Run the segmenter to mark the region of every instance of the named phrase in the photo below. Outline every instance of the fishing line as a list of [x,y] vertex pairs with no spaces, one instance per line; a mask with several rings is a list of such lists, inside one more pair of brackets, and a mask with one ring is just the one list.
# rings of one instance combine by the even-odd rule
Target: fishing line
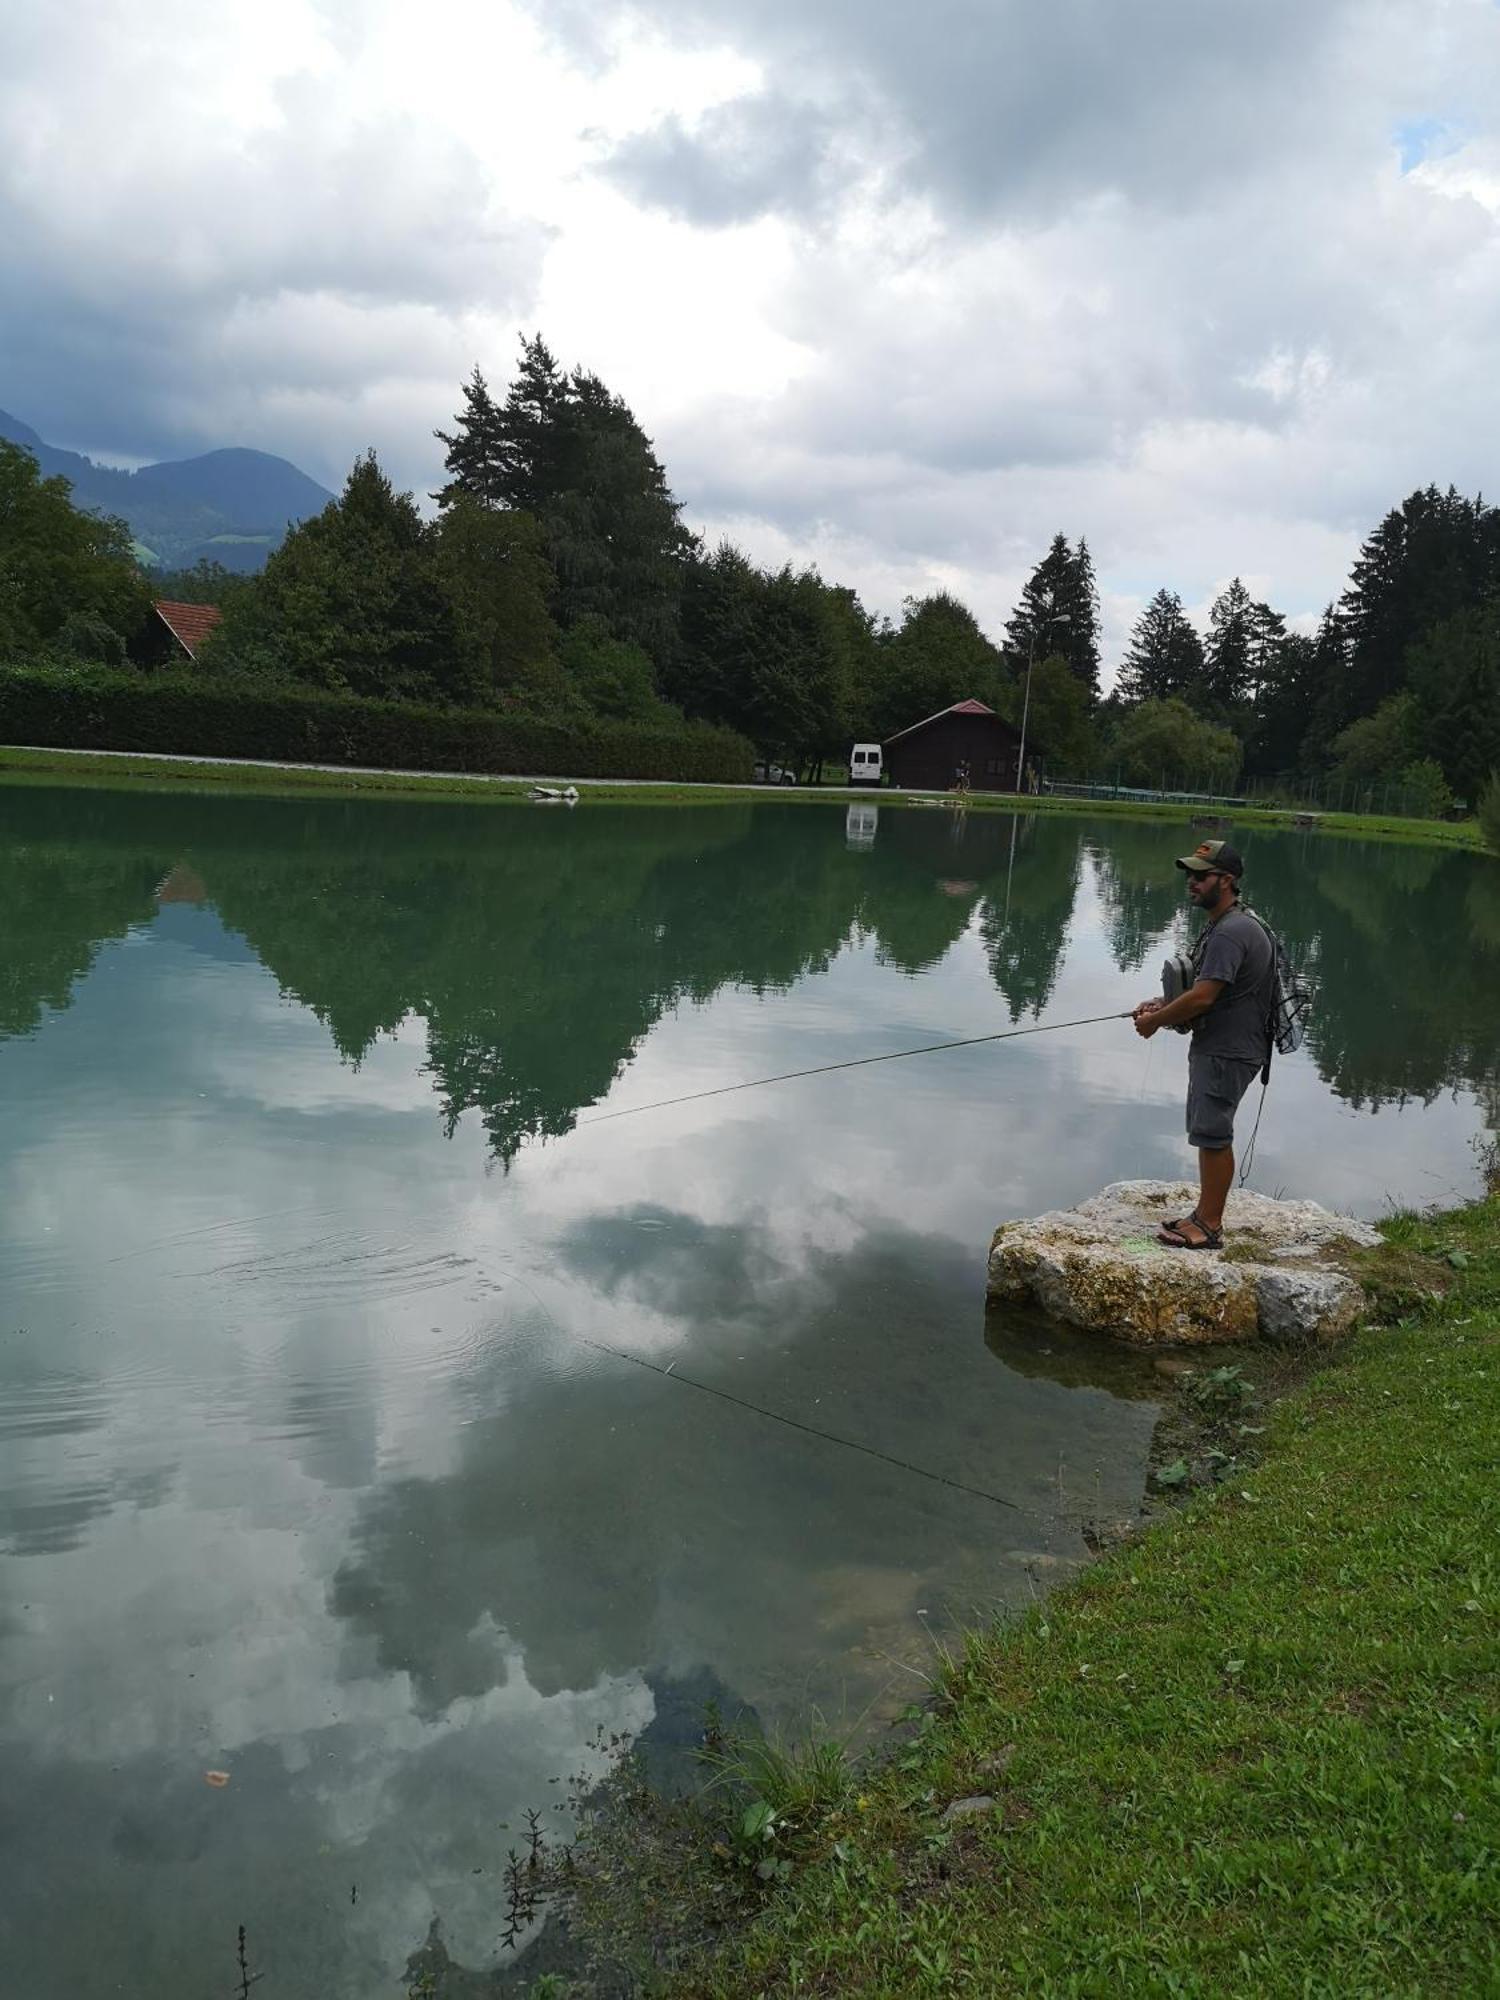
[[1131,1018],[1132,1009],[1121,1012],[1057,1023],[1047,1023],[932,1044],[910,1049],[825,1064],[790,1072],[697,1091],[667,1099],[577,1118],[577,1126],[617,1119],[775,1084],[886,1062],[1022,1037]]
[[677,1372],[675,1362],[664,1368],[638,1355],[581,1337],[583,1345],[622,1361],[630,1362],[662,1377],[685,1385],[803,1433],[866,1455],[902,1470],[1015,1511],[1023,1511],[1021,1503],[930,1470],[867,1445],[838,1435],[753,1403],[730,1392]]
[[1253,1167],[1256,1143],[1265,1106],[1268,1086],[1268,1082],[1263,1081],[1254,1124],[1244,1158],[1238,1172],[1238,1186],[1244,1190]]

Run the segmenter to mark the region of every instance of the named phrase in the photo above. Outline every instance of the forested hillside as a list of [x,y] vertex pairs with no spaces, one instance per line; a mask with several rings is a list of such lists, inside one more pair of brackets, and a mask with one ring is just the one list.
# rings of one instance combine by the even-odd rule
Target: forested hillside
[[133,472],[98,465],[83,455],[47,444],[30,426],[0,410],[0,439],[23,446],[35,457],[44,475],[66,477],[77,506],[127,521],[141,561],[167,571],[208,559],[233,572],[258,571],[290,525],[319,511],[334,496],[285,459],[249,449],[221,449],[187,460],[146,465]]
[[[1368,535],[1345,588],[1309,635],[1235,579],[1218,595],[1200,632],[1166,580],[1139,616],[1113,691],[1101,695],[1098,588],[1085,535],[1053,534],[1000,636],[987,634],[967,607],[945,592],[907,599],[896,621],[871,613],[851,589],[811,568],[765,568],[728,542],[709,548],[689,530],[650,440],[628,405],[587,369],[562,369],[540,336],[524,341],[515,376],[498,396],[476,368],[442,441],[447,475],[433,516],[394,487],[371,452],[356,461],[340,497],[292,528],[258,577],[238,579],[211,565],[173,579],[173,594],[222,603],[224,620],[195,670],[222,683],[673,727],[685,719],[720,724],[804,772],[971,695],[1018,722],[1028,698],[1028,746],[1052,777],[1224,792],[1251,781],[1336,781],[1356,796],[1395,791],[1408,809],[1434,813],[1476,798],[1500,759],[1500,509],[1432,486],[1412,493]],[[123,528],[65,526],[68,494],[19,451],[0,445],[0,475],[11,490],[0,648],[13,657],[120,658],[140,603]],[[171,470],[211,501],[219,453]]]

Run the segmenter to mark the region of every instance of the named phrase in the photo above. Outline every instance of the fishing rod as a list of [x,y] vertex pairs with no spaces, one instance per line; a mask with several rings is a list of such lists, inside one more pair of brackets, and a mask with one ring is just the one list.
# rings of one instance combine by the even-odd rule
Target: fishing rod
[[920,1046],[922,1047],[850,1059],[693,1092],[666,1099],[578,1118],[575,1122],[579,1126],[632,1116],[766,1086],[881,1063],[1039,1034],[1133,1018],[1133,1009],[1063,1022],[1046,1023]]

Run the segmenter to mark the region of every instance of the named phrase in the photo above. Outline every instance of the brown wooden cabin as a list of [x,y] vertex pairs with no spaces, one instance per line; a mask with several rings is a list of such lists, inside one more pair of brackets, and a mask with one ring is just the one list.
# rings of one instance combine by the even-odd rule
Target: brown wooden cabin
[[983,703],[968,698],[887,738],[883,746],[885,771],[892,787],[945,790],[954,786],[960,765],[967,763],[970,789],[982,791],[1015,791],[1017,782],[1017,762],[1020,744],[1019,732]]

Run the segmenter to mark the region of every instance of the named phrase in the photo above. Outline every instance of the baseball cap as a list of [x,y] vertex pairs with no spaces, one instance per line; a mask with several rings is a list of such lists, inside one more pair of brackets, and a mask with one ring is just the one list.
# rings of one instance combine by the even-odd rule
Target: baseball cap
[[1200,844],[1192,855],[1178,858],[1175,865],[1186,872],[1198,873],[1219,872],[1237,879],[1244,873],[1244,863],[1239,851],[1223,840],[1210,840]]

